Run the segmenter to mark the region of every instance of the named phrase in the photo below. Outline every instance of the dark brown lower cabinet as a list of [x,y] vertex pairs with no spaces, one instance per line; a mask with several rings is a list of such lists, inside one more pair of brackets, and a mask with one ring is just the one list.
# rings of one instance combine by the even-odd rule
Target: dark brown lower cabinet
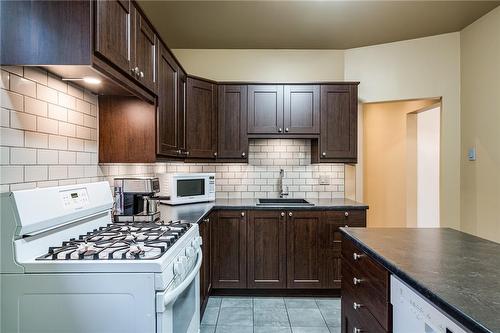
[[286,213],[287,215],[287,288],[302,289],[314,289],[321,288],[325,285],[324,276],[321,268],[324,261],[321,251],[322,211],[290,211]]
[[263,211],[256,210],[249,211],[247,244],[248,248],[247,262],[248,282],[248,288],[259,289],[281,289],[286,288],[286,215],[284,211]]
[[202,265],[200,269],[200,302],[202,314],[204,310],[208,301],[208,297],[210,293],[211,287],[211,224],[215,222],[218,215],[214,212],[207,217],[203,219],[199,226],[199,231],[202,238]]
[[212,247],[212,288],[242,289],[247,287],[247,220],[246,211],[232,210],[219,210],[216,221],[211,225]]

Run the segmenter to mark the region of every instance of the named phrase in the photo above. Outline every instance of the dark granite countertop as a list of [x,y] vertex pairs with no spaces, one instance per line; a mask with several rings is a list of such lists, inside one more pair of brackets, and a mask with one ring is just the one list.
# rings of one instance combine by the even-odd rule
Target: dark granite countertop
[[341,228],[342,232],[386,268],[417,291],[449,316],[474,333],[485,332],[500,333],[500,244],[448,228],[432,229],[374,228]]
[[[265,206],[257,205],[257,199],[218,199],[213,202],[191,204],[172,206],[161,204],[160,209],[162,219],[169,220],[183,219],[192,222],[198,222],[209,213],[213,209],[222,210],[245,209],[275,210],[284,208],[277,206]],[[287,206],[286,210],[339,210],[368,209],[367,205],[348,199],[306,199],[311,203],[315,205],[309,206]]]

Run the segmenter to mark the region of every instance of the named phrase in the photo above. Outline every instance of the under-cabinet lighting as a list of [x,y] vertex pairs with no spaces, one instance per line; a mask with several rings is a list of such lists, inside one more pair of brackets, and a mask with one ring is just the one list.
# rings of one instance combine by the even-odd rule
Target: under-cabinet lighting
[[92,84],[99,84],[102,82],[101,79],[94,77],[84,77],[82,78],[64,78],[61,80],[66,81],[84,81],[85,83]]

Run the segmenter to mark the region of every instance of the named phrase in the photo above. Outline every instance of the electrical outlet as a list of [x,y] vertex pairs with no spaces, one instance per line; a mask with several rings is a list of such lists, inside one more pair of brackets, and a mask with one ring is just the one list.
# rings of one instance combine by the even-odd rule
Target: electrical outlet
[[471,161],[475,161],[476,159],[476,149],[474,146],[473,148],[469,148],[468,151],[468,160]]
[[330,177],[327,175],[320,175],[319,182],[320,185],[329,185],[330,183]]

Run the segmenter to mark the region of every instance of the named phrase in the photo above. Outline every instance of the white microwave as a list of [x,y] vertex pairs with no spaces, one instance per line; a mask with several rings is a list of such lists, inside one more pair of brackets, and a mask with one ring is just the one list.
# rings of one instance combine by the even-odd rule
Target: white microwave
[[202,202],[215,201],[215,173],[165,173],[157,175],[160,181],[160,196],[169,197],[169,199],[161,200],[161,201],[170,205],[176,205]]

